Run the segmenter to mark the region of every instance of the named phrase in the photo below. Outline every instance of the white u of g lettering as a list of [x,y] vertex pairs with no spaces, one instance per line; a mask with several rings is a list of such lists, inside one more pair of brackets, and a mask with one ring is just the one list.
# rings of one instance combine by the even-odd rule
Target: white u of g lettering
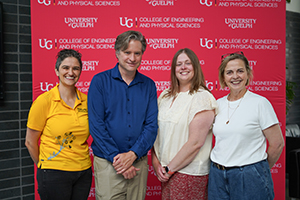
[[199,0],[201,5],[205,5],[209,7],[212,6],[212,2],[211,0],[209,4],[208,5],[208,0]]
[[38,0],[38,1],[39,4],[43,4],[47,6],[49,6],[51,3],[51,1],[49,0],[47,4],[46,0]]
[[121,26],[125,26],[129,28],[131,28],[133,25],[133,19],[127,19],[127,17],[125,17],[125,23],[122,23],[123,19],[122,21],[122,17],[120,17],[120,24]]
[[53,88],[53,84],[51,84],[47,82],[45,82],[45,88],[43,88],[43,82],[40,82],[40,87],[41,91],[48,91]]
[[208,40],[206,37],[204,43],[203,42],[203,38],[200,38],[200,46],[203,47],[208,48],[206,49],[211,49],[213,46],[213,40]]
[[52,45],[53,47],[52,42],[51,40],[44,39],[44,44],[42,44],[42,39],[39,39],[39,45],[41,48],[45,48],[49,50],[52,49]]

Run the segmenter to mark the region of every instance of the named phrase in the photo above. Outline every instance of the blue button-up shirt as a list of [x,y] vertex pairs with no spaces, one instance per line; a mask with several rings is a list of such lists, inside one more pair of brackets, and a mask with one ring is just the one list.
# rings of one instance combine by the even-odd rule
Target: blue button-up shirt
[[105,159],[111,162],[117,154],[132,151],[136,153],[139,158],[146,155],[153,145],[157,135],[157,116],[158,112],[156,87],[154,81],[147,77],[141,74],[137,71],[134,79],[128,86],[122,78],[117,65],[114,68],[97,74],[93,78],[90,85],[88,95],[88,112],[90,133],[93,139],[92,147],[94,155]]

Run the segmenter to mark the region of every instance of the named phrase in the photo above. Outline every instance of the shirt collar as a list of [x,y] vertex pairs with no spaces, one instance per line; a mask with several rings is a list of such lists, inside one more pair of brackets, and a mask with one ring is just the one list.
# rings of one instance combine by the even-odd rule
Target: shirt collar
[[[117,63],[115,67],[112,69],[112,73],[111,74],[114,79],[118,79],[123,81],[123,77],[122,79],[120,72],[118,68],[119,63]],[[136,74],[134,79],[130,84],[130,85],[135,84],[141,82],[143,82],[142,75],[142,74],[137,71],[139,70],[136,70]]]
[[[58,84],[53,88],[54,94],[53,93],[54,97],[53,100],[56,101],[60,101],[61,99],[58,87],[60,85]],[[75,87],[76,91],[76,99],[75,103],[78,102],[76,103],[80,103],[85,100],[83,99],[82,99],[81,95],[78,89],[76,88],[78,87]]]
[[56,101],[60,101],[61,100],[58,88],[59,84],[57,84],[53,89],[54,95],[53,93],[54,97],[53,100]]

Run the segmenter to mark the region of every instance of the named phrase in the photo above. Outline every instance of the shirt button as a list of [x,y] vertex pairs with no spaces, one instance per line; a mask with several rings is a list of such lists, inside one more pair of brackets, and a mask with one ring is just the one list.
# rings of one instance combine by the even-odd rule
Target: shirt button
[[130,114],[130,112],[127,113]]
[[131,127],[131,125],[128,125],[128,127]]

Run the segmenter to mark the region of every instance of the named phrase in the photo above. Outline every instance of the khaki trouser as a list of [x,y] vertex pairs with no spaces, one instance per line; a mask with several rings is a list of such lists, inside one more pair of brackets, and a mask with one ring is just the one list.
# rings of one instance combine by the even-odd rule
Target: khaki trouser
[[136,172],[138,174],[134,178],[130,179],[125,179],[122,174],[117,174],[111,162],[110,162],[105,159],[95,156],[94,157],[94,164],[95,186],[96,200],[144,200],[146,192],[147,186],[148,166],[148,162],[147,155],[138,160],[133,163],[134,167],[138,168],[141,170]]

